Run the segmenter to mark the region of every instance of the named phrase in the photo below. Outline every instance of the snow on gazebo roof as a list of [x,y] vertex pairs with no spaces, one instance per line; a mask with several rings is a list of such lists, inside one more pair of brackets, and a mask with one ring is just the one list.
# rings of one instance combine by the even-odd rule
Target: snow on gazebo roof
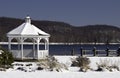
[[31,20],[29,16],[27,16],[24,23],[19,26],[16,28],[7,33],[7,36],[51,36],[49,34],[41,30],[35,26],[31,24]]

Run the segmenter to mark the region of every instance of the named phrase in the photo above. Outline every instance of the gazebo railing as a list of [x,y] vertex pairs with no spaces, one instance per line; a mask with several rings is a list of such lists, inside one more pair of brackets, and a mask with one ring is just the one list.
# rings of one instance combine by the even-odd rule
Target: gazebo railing
[[11,50],[12,54],[14,58],[21,58],[21,52],[18,50]]
[[[24,49],[23,54],[23,58],[25,59],[29,58],[30,59],[34,59],[32,58],[37,59],[42,59],[46,57],[47,55],[48,57],[48,50],[39,50],[37,54],[37,50],[34,51],[30,49]],[[12,53],[14,58],[22,58],[21,53],[21,51],[19,50],[11,50]]]
[[38,59],[45,58],[47,55],[48,57],[48,50],[39,50],[38,53]]

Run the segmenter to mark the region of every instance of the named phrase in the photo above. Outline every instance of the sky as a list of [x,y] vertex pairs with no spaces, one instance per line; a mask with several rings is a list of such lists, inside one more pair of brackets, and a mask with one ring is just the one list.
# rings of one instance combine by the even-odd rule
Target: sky
[[7,17],[11,17],[23,19],[28,15],[34,20],[41,20],[58,21],[65,22],[75,26],[93,25],[98,24],[103,24],[119,26],[120,28],[120,0],[0,0],[0,17],[4,17],[3,16]]

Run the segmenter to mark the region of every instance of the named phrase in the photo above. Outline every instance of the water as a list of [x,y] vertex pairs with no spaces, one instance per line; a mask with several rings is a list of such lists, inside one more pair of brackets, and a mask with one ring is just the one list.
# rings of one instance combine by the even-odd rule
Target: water
[[[96,45],[88,44],[84,45],[86,44],[82,45],[78,44],[74,45],[66,45],[60,44],[62,45],[50,45],[49,47],[49,51],[50,55],[70,55],[73,48],[75,53],[76,54],[80,54],[80,50],[81,46],[82,48],[87,50],[91,50],[90,54],[91,53],[92,53],[93,46],[94,48],[95,46],[97,50],[106,50],[106,49],[108,46],[110,50],[117,50],[119,48],[120,44],[116,44],[106,45]],[[32,48],[32,45],[24,45],[24,49],[28,49]],[[17,49],[18,46],[14,44],[13,46],[12,44],[12,49]],[[8,45],[0,45],[3,47],[7,49],[8,47]],[[42,45],[41,44],[40,49],[44,49],[44,46]]]
[[106,50],[107,46],[110,50],[117,50],[118,49],[120,45],[116,44],[118,45],[92,45],[88,44],[90,45],[50,45],[50,54],[61,55],[70,55],[73,48],[75,53],[76,54],[80,54],[80,51],[81,47],[85,50],[91,50],[91,52],[88,53],[92,54],[92,51],[94,47],[96,47],[97,50]]

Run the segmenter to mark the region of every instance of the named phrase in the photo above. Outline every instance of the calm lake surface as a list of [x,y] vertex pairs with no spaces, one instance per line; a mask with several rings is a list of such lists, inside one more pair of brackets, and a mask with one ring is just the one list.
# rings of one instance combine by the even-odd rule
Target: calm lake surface
[[[120,46],[120,44],[114,44],[106,45],[102,44],[98,45],[88,44],[80,44],[68,45],[60,44],[56,45],[58,44],[53,45],[53,44],[49,46],[49,51],[50,55],[70,55],[73,48],[75,53],[76,54],[80,54],[80,50],[81,46],[83,49],[90,50],[92,51],[94,46],[95,47],[96,47],[97,50],[106,50],[107,46],[110,50],[117,50]],[[33,47],[32,45],[24,45],[24,49],[29,49]],[[12,44],[12,49],[17,49],[18,46],[14,44],[13,46]],[[7,49],[8,47],[8,45],[4,44],[5,45],[0,45],[3,47]],[[43,49],[45,47],[41,45],[40,48],[41,49]]]

